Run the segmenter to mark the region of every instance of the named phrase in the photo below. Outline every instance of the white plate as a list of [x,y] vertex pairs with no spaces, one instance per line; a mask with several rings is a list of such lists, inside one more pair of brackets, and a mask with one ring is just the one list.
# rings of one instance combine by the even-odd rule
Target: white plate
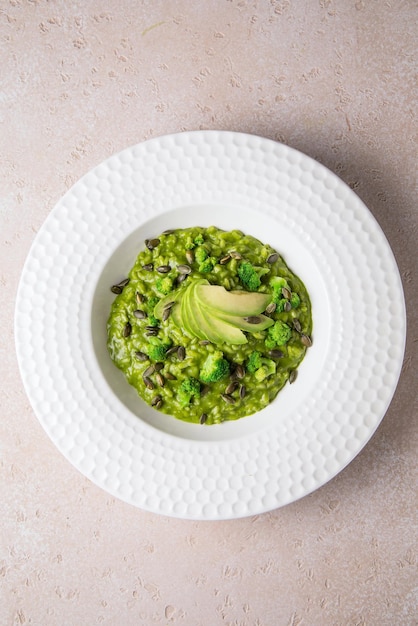
[[[256,136],[220,131],[198,131],[159,137],[120,152],[92,170],[73,186],[52,211],[36,237],[23,270],[17,298],[15,321],[17,354],[25,387],[36,415],[54,443],[77,469],[103,489],[134,505],[153,512],[190,519],[228,519],[257,514],[285,505],[316,489],[338,473],[358,454],[382,420],[394,393],[401,370],[405,339],[405,304],[398,268],[384,234],[364,204],[339,178],[312,159],[291,148]],[[271,405],[260,414],[211,427],[184,423],[148,408],[109,359],[106,348],[106,321],[113,296],[108,288],[127,274],[144,242],[168,228],[213,224],[224,229],[238,228],[274,246],[305,283],[313,299],[314,343],[300,367],[297,382],[285,388]]]

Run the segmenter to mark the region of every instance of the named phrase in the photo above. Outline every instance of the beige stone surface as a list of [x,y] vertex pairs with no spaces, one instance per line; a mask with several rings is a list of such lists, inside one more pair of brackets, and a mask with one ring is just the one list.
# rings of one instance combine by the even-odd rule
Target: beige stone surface
[[[414,0],[101,0],[0,0],[0,328],[0,516],[0,624],[43,626],[107,625],[264,626],[411,626],[418,623],[417,460],[417,202],[418,3]],[[63,193],[89,169],[120,149],[156,135],[198,128],[235,130],[259,134],[288,144],[317,159],[339,175],[364,200],[384,230],[398,260],[408,308],[408,340],[402,376],[394,399],[377,433],[356,459],[329,484],[292,505],[258,517],[214,523],[169,519],[138,510],[109,496],[80,475],[60,454],[39,425],[23,389],[14,352],[13,317],[16,291],[24,260],[40,226]]]

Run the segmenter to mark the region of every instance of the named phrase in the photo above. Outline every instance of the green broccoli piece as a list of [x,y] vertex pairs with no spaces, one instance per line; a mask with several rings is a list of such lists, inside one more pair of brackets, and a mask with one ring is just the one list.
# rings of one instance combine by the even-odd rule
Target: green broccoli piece
[[255,371],[254,376],[257,381],[260,382],[264,381],[268,377],[276,373],[276,363],[270,359],[264,358],[263,357],[261,366]]
[[163,277],[158,277],[156,280],[156,288],[161,294],[166,295],[172,291],[173,287],[173,279],[169,276],[165,276]]
[[170,340],[164,341],[158,337],[152,336],[148,340],[149,342],[148,355],[151,360],[156,361],[164,361],[167,357],[166,351],[170,348],[172,344]]
[[208,251],[205,247],[201,246],[196,249],[195,254],[195,261],[200,264],[201,264],[207,259],[209,255]]
[[258,369],[261,367],[262,363],[261,358],[262,360],[262,355],[261,353],[257,351],[253,351],[250,356],[247,362],[247,368],[246,368],[249,373],[253,373]]
[[191,377],[184,379],[180,386],[177,393],[177,399],[181,407],[185,407],[190,404],[193,398],[197,398],[200,397],[200,383],[195,377]]
[[268,349],[273,349],[277,346],[281,346],[287,343],[291,336],[292,332],[290,327],[285,323],[279,320],[274,323],[274,325],[268,328],[267,333],[267,337],[265,341],[265,344]]
[[159,320],[155,317],[154,312],[155,307],[157,303],[158,303],[160,299],[156,296],[155,296],[148,298],[147,307],[148,319],[147,321],[149,326],[158,326],[159,324]]
[[184,243],[184,246],[186,250],[190,250],[194,248],[196,244],[194,242],[191,236],[192,235],[188,235]]
[[247,261],[243,261],[238,268],[238,275],[243,286],[249,291],[257,291],[261,284],[260,277],[255,268],[251,263]]
[[292,293],[291,295],[290,302],[293,309],[294,309],[298,308],[301,302],[300,296],[296,293]]
[[212,383],[218,381],[228,374],[230,369],[228,361],[224,357],[223,353],[218,350],[210,353],[203,364],[202,368],[199,375],[202,382],[207,383]]
[[286,301],[283,295],[282,290],[284,287],[290,291],[290,289],[286,279],[278,276],[273,276],[269,282],[269,286],[272,288],[272,302],[276,303],[277,307],[277,312],[282,312],[284,309],[284,305]]
[[199,266],[199,272],[202,273],[207,273],[211,272],[216,264],[217,261],[215,257],[209,257],[203,261]]
[[253,351],[248,359],[246,368],[248,373],[254,374],[255,377],[258,382],[262,382],[266,378],[271,375],[275,373],[276,369],[276,365],[274,361],[265,357],[263,357],[261,353],[257,351]]
[[199,233],[194,239],[194,243],[197,245],[202,245],[204,242],[204,238],[202,233]]

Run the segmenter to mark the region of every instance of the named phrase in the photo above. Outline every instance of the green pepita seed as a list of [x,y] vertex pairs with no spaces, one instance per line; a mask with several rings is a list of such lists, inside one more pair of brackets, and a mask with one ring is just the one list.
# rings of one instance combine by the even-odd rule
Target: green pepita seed
[[153,250],[155,248],[160,244],[160,240],[156,238],[157,239],[145,240],[145,244],[146,246],[149,250]]
[[173,346],[168,349],[167,348],[166,355],[168,356],[177,352],[179,348],[180,347],[176,345],[174,346]]
[[224,265],[230,261],[232,257],[230,256],[232,255],[228,254],[227,255],[220,259],[219,263],[222,265]]
[[164,274],[170,272],[171,268],[169,265],[163,265],[156,268],[158,272]]
[[135,354],[135,358],[139,360],[140,361],[145,361],[149,359],[148,355],[141,351],[136,351]]
[[123,331],[123,335],[125,338],[130,336],[132,330],[132,326],[131,326],[130,322],[127,322],[124,327]]
[[238,379],[243,379],[245,375],[245,371],[244,367],[240,364],[239,363],[236,367],[234,374]]
[[183,361],[185,358],[186,354],[185,349],[183,346],[179,346],[177,350],[177,358],[181,361]]
[[133,312],[134,316],[138,319],[144,319],[147,317],[147,313],[143,310],[138,309]]
[[284,298],[289,299],[291,298],[291,292],[285,287],[283,287],[281,291]]
[[293,326],[296,331],[300,333],[302,329],[300,322],[296,317],[293,321]]
[[235,392],[238,388],[239,387],[239,383],[237,381],[233,381],[229,383],[225,390],[225,394],[230,395]]
[[111,292],[117,295],[121,294],[123,290],[119,285],[113,285],[111,288]]
[[279,258],[279,254],[277,253],[273,253],[271,254],[270,254],[266,261],[268,264],[272,264],[276,262]]
[[272,302],[266,307],[265,312],[268,315],[273,313],[276,311],[277,305],[275,302]]
[[312,346],[312,340],[309,336],[305,334],[301,334],[301,341],[304,346],[308,347]]
[[162,402],[162,399],[161,395],[156,395],[151,401],[151,406],[155,406],[161,402]]
[[151,376],[155,371],[155,366],[153,365],[151,365],[144,371],[143,376],[144,378],[147,377]]
[[180,274],[186,274],[186,275],[190,274],[192,270],[190,266],[186,264],[181,264],[177,266],[177,269]]
[[297,376],[297,370],[292,370],[289,375],[289,384],[291,384],[296,380]]
[[241,385],[240,388],[239,393],[240,399],[243,399],[245,397],[246,393],[246,389],[244,385]]
[[165,385],[165,379],[163,375],[159,372],[158,372],[155,377],[155,379],[158,385],[162,387]]
[[284,305],[284,310],[285,312],[289,312],[292,308],[292,306],[289,300],[287,300]]
[[144,303],[146,299],[144,295],[139,293],[140,292],[136,292],[136,300],[137,304],[142,304]]
[[234,398],[230,395],[223,393],[225,394],[221,394],[221,398],[228,404],[235,404],[235,398]]
[[146,387],[151,390],[155,389],[155,385],[152,380],[148,377],[144,376],[143,379],[143,381]]
[[244,320],[251,324],[259,324],[261,321],[261,317],[259,316],[248,316],[250,317],[245,317]]

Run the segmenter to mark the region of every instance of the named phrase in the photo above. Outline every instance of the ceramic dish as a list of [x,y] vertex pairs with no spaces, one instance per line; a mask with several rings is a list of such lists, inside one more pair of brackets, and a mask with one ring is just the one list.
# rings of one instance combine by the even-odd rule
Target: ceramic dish
[[[198,131],[159,137],[127,149],[94,168],[70,189],[53,210],[36,237],[23,270],[17,298],[15,324],[17,354],[25,387],[35,412],[52,441],[75,467],[104,490],[138,507],[161,514],[192,519],[227,519],[261,513],[285,505],[313,491],[341,471],[367,443],[387,411],[399,378],[405,344],[405,306],[399,273],[389,245],[373,216],[347,185],[316,161],[286,146],[256,136],[220,131]],[[271,405],[256,415],[210,427],[183,422],[155,411],[143,402],[112,363],[106,349],[106,322],[113,296],[109,287],[125,276],[146,240],[169,228],[213,225],[226,230],[240,229],[275,247],[305,284],[312,298],[314,342],[300,367],[296,384],[285,387]]]

